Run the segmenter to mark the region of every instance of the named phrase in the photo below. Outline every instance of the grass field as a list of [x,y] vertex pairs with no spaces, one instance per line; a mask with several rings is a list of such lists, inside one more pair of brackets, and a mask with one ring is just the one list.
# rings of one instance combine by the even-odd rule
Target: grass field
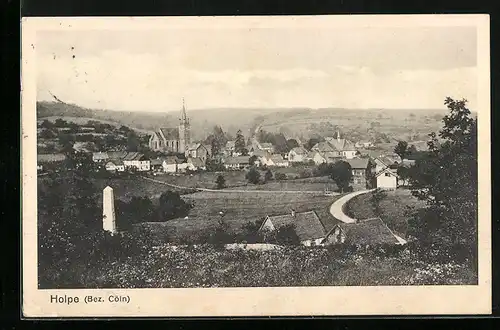
[[138,177],[134,177],[132,178],[94,179],[91,180],[100,191],[108,185],[113,188],[115,197],[123,200],[127,200],[134,196],[147,196],[150,198],[157,198],[162,193],[168,190],[177,190],[158,183],[150,182]]
[[165,174],[152,177],[156,180],[163,181],[167,183],[185,187],[200,188],[214,189],[216,186],[215,182],[218,175],[221,174],[225,177],[227,187],[243,186],[247,184],[245,177],[246,171],[229,171],[227,172],[218,173],[214,172],[206,172],[198,173],[191,175],[173,175]]
[[[329,211],[329,206],[335,201],[337,197],[309,194],[289,194],[276,192],[275,194],[252,192],[239,193],[227,192],[200,192],[183,196],[185,200],[193,203],[194,207],[190,211],[187,219],[176,219],[161,223],[150,223],[142,224],[145,228],[149,228],[157,235],[166,235],[170,238],[181,241],[185,238],[214,228],[221,219],[229,225],[229,229],[233,232],[238,232],[245,223],[263,220],[266,215],[273,215],[287,213],[293,208],[298,212],[310,210],[315,210],[327,229],[331,228],[336,223]],[[224,217],[219,216],[220,211],[224,212]]]
[[[387,191],[387,197],[380,202],[381,213],[380,217],[387,225],[392,230],[397,234],[403,237],[406,237],[407,227],[407,220],[408,216],[404,213],[408,205],[417,208],[425,207],[425,203],[412,196],[410,190],[404,189],[397,189],[396,191]],[[346,213],[353,218],[362,219],[372,218],[377,216],[374,211],[370,200],[372,195],[373,194],[370,193],[357,196],[351,199],[346,205]]]

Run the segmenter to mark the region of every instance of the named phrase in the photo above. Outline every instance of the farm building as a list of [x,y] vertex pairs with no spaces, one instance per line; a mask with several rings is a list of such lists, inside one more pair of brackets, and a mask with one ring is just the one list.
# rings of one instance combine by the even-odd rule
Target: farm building
[[297,163],[306,162],[309,160],[308,156],[308,152],[305,148],[301,147],[296,147],[292,149],[289,151],[287,159],[291,162]]
[[293,210],[288,214],[272,216],[267,216],[258,231],[260,233],[271,232],[288,225],[294,225],[295,232],[299,238],[301,245],[308,246],[320,245],[324,238],[326,233],[326,230],[315,211],[310,211],[297,213]]
[[334,226],[326,235],[322,244],[326,245],[335,244],[340,244],[344,243],[364,246],[383,245],[397,245],[406,244],[405,240],[394,234],[380,218],[374,218],[372,219],[368,219],[354,223],[341,223]]
[[113,159],[115,160],[110,160],[106,163],[105,167],[107,171],[115,172],[116,171],[121,172],[125,171],[125,167],[124,162],[120,159]]
[[375,181],[375,187],[378,188],[390,190],[396,189],[398,185],[398,176],[395,169],[386,168],[376,174],[374,179]]
[[162,158],[158,158],[156,159],[152,159],[150,162],[150,168],[152,171],[159,172],[163,171],[163,163],[164,159]]
[[143,154],[136,152],[130,152],[123,158],[123,162],[125,166],[125,168],[133,168],[137,170],[138,171],[149,171],[150,169],[150,160],[146,158]]
[[224,167],[227,169],[237,170],[242,169],[249,166],[249,156],[238,156],[236,157],[227,157],[223,159]]

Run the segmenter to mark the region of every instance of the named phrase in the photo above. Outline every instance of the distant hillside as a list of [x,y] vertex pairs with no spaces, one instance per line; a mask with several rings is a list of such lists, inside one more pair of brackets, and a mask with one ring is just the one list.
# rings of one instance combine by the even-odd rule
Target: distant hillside
[[[215,125],[219,125],[226,131],[233,135],[240,128],[247,137],[257,126],[268,131],[282,132],[289,136],[297,137],[301,136],[306,137],[316,134],[332,134],[331,127],[338,127],[344,133],[355,130],[360,132],[360,139],[367,130],[376,126],[378,131],[386,133],[393,138],[406,138],[407,134],[420,135],[425,135],[438,129],[441,125],[440,121],[446,110],[368,109],[349,109],[329,108],[319,109],[297,108],[275,108],[271,109],[253,108],[211,108],[209,109],[188,109],[188,115],[191,119],[193,140],[204,139],[212,130]],[[37,103],[37,118],[58,117],[75,117],[98,120],[120,124],[143,131],[150,131],[162,127],[171,127],[178,125],[178,113],[172,111],[163,113],[153,112],[141,112],[119,111],[104,109],[90,109],[71,104],[41,101]],[[319,126],[326,124],[330,126],[323,130]]]

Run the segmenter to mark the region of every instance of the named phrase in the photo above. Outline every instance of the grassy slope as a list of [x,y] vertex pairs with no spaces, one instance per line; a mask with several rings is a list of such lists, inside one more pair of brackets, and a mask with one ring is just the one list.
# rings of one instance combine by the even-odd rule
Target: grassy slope
[[[424,206],[424,203],[412,196],[410,190],[401,189],[393,191],[388,191],[385,199],[381,201],[380,205],[382,212],[381,217],[387,225],[392,230],[397,234],[405,238],[407,229],[407,217],[405,213],[407,206],[413,206],[417,208]],[[352,217],[358,219],[363,219],[372,218],[377,216],[374,211],[370,200],[372,195],[371,193],[357,196],[349,201],[346,206],[346,213]]]

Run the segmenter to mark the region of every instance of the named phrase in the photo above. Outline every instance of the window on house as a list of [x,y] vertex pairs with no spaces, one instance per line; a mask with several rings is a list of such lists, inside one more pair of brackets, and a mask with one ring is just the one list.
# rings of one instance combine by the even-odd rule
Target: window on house
[[391,176],[390,173],[385,173],[386,178],[387,177],[390,177]]

